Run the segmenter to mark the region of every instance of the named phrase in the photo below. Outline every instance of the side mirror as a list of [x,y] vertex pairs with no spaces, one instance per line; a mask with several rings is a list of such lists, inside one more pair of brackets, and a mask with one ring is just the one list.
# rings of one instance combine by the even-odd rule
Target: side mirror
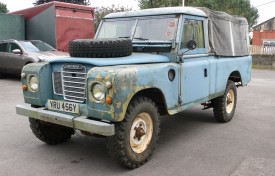
[[197,46],[197,42],[193,40],[189,40],[187,43],[187,48],[190,50],[194,50]]
[[20,54],[18,55],[22,54],[22,51],[18,49],[15,49],[11,51],[13,52],[11,53],[16,54]]

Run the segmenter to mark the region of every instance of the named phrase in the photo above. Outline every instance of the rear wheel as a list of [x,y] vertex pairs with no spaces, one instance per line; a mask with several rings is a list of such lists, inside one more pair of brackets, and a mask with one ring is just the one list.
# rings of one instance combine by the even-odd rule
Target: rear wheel
[[231,121],[234,115],[236,107],[237,101],[237,91],[236,86],[234,82],[230,80],[231,81],[228,81],[225,93],[223,95],[212,100],[214,111],[213,109],[214,113],[215,119],[219,122],[225,123]]
[[155,104],[151,99],[144,97],[140,97],[136,99],[129,105],[125,119],[115,125],[115,135],[109,138],[108,147],[109,152],[111,156],[115,159],[121,164],[126,167],[132,169],[136,168],[142,165],[149,160],[152,154],[158,139],[159,129],[159,114],[157,108]]
[[46,122],[45,122],[31,118],[29,118],[30,126],[34,135],[39,139],[44,142],[48,144],[53,145],[59,144],[65,142],[70,139],[73,134],[75,133],[74,129],[58,125]]

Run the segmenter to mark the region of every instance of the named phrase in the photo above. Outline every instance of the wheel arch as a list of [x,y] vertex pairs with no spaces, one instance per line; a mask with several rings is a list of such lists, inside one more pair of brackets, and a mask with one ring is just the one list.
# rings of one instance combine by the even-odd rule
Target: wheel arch
[[134,99],[140,96],[143,96],[149,98],[154,102],[155,102],[157,107],[158,107],[158,112],[159,110],[160,115],[167,115],[168,113],[166,101],[163,93],[160,89],[156,88],[146,88],[148,89],[143,89],[139,91],[133,96],[129,102],[128,106]]
[[241,75],[239,71],[236,70],[232,72],[231,73],[228,78],[228,82],[230,80],[235,82],[236,83],[240,82],[242,85],[242,79]]
[[34,62],[27,60],[29,61],[26,61],[22,67],[21,73],[23,70],[23,68],[29,64],[33,63]]
[[28,61],[23,65],[26,66],[28,64],[34,63],[32,61]]

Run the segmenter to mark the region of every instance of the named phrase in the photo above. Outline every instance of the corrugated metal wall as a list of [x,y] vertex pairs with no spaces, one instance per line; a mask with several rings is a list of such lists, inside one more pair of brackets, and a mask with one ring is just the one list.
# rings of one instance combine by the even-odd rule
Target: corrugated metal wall
[[45,10],[34,16],[31,19],[27,20],[27,24],[26,22],[27,28],[27,34],[26,39],[31,40],[41,40],[49,44],[55,48],[57,47],[56,40],[56,25],[55,12],[55,8],[53,5]]
[[24,16],[20,15],[8,14],[0,14],[0,40],[9,39],[25,40],[25,21]]
[[57,49],[63,51],[68,51],[68,45],[69,41],[76,39],[86,39],[90,38],[90,39],[94,37],[94,24],[93,9],[91,8],[90,10],[86,9],[80,9],[66,8],[58,6],[56,6],[56,31]]

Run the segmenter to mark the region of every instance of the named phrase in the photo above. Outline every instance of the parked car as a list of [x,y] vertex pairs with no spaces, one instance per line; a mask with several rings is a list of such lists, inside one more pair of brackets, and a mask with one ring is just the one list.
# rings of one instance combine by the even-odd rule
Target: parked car
[[3,74],[20,74],[23,67],[28,64],[30,63],[34,63],[43,61],[47,61],[53,58],[62,57],[66,57],[70,55],[67,53],[58,51],[48,44],[39,40],[22,41],[14,40],[2,40],[4,41],[0,41],[0,76]]

